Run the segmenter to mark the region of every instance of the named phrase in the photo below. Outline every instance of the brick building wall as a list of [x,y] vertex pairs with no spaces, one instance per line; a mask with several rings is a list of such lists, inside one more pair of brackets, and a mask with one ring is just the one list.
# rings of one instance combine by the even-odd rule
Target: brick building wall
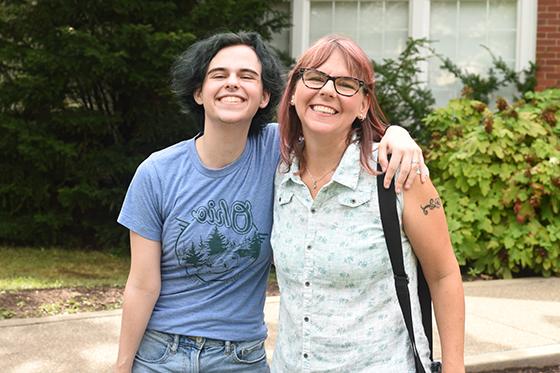
[[560,87],[560,0],[538,0],[537,50],[536,53],[537,75],[537,90],[553,87]]

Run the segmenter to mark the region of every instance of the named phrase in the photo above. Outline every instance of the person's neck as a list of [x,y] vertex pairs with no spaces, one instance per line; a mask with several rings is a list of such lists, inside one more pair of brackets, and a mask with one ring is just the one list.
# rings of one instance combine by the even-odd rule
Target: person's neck
[[346,138],[333,140],[322,138],[308,137],[304,137],[305,145],[304,149],[305,165],[306,169],[314,175],[314,176],[319,177],[332,170],[336,169],[347,147]]
[[206,167],[215,169],[222,168],[233,162],[239,158],[244,150],[248,139],[249,125],[233,124],[217,125],[208,125],[206,122],[203,135],[196,139],[195,144],[197,152],[201,161]]

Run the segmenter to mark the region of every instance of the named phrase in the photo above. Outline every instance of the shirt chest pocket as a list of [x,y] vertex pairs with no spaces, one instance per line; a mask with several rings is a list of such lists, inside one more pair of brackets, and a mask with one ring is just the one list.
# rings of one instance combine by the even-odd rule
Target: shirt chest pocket
[[276,195],[273,228],[286,232],[286,230],[291,231],[294,227],[295,220],[301,220],[303,217],[301,213],[301,204],[297,200],[293,192],[284,190]]
[[283,207],[286,205],[291,203],[294,195],[294,193],[290,191],[283,191],[279,193],[279,194],[276,201],[279,206],[279,207]]
[[349,219],[355,223],[367,223],[368,227],[372,223],[376,223],[380,221],[378,202],[370,191],[357,190],[355,191],[349,191],[341,193],[337,196],[337,200],[341,217],[345,219]]
[[348,192],[342,193],[338,195],[338,203],[344,207],[351,208],[359,208],[360,206],[367,207],[369,206],[369,202],[371,198],[371,194],[369,193],[351,191],[353,192]]

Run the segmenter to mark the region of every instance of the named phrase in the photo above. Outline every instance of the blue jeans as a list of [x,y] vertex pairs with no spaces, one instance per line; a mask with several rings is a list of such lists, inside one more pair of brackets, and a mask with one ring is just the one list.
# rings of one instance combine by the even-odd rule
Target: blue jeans
[[224,373],[229,372],[252,373],[269,373],[264,344],[264,340],[260,340],[240,342],[234,342],[217,340],[200,337],[191,337],[164,333],[152,330],[147,330],[144,335],[134,361],[132,373],[162,372],[207,373]]

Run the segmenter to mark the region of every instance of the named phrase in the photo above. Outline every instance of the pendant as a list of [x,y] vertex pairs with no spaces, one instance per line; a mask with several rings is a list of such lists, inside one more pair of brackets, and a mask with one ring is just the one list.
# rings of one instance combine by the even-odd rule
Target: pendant
[[312,181],[312,186],[313,190],[316,190],[317,188],[317,181]]

